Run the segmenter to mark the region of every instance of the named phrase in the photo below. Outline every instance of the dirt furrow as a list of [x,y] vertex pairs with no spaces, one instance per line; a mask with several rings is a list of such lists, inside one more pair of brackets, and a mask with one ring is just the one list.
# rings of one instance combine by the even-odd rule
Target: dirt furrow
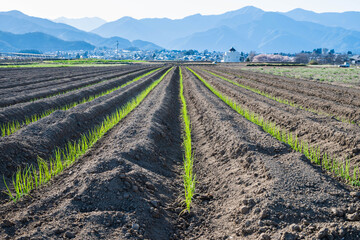
[[[59,86],[55,86],[49,85],[47,87],[41,88],[35,91],[33,90],[28,90],[20,93],[9,91],[9,93],[0,97],[0,107],[5,107],[17,104],[31,101],[35,99],[47,98],[47,97],[55,95],[60,94],[60,95],[65,92],[84,87],[91,84],[95,84],[107,80],[111,80],[133,72],[139,72],[136,70],[131,70],[127,72],[114,73],[110,74],[103,74],[93,78],[88,79],[82,78],[80,82],[70,83],[65,83]],[[147,71],[145,70],[138,70],[140,71]],[[146,70],[151,70],[150,68]]]
[[[40,115],[45,112],[50,110],[59,108],[64,107],[73,103],[82,101],[85,97],[93,96],[114,88],[126,83],[150,71],[149,69],[145,70],[140,70],[133,73],[125,74],[122,76],[99,84],[63,94],[48,98],[41,99],[37,101],[33,102],[21,103],[15,105],[0,109],[0,124],[4,124],[9,122],[16,121],[22,122],[27,118],[29,118],[34,115]],[[153,74],[148,77],[150,77],[155,74]]]
[[300,154],[292,152],[286,145],[279,142],[264,132],[260,128],[243,118],[213,94],[197,79],[189,71],[184,71],[185,96],[187,100],[192,127],[195,158],[195,171],[197,178],[197,196],[194,201],[193,214],[187,217],[181,225],[186,234],[179,238],[194,239],[307,239],[329,237],[326,239],[358,239],[360,235],[359,213],[360,207],[359,201],[354,194],[350,196],[348,189],[330,177],[322,173],[320,169],[314,166]]
[[[3,89],[16,87],[30,85],[38,83],[55,81],[61,79],[84,77],[91,76],[108,72],[113,70],[115,68],[103,67],[86,68],[80,67],[73,67],[69,68],[66,68],[66,70],[59,68],[38,68],[30,69],[33,71],[29,71],[29,69],[23,68],[17,69],[18,74],[14,74],[14,72],[9,69],[3,70],[5,69],[0,70],[0,74],[4,74],[4,78],[0,84],[0,89]],[[122,68],[129,68],[127,66]]]
[[179,92],[179,83],[178,72],[167,76],[140,105],[112,130],[90,151],[73,166],[57,178],[49,185],[32,194],[32,198],[28,198],[16,204],[10,203],[0,206],[1,217],[3,223],[0,229],[0,238],[18,239],[23,238],[59,239],[63,238],[86,239],[170,239],[176,229],[176,219],[178,215],[173,206],[182,189],[181,176],[178,171],[182,162]]
[[8,96],[10,97],[16,95],[22,94],[26,94],[30,92],[38,91],[42,91],[44,89],[48,89],[50,85],[52,89],[53,88],[60,88],[64,86],[74,86],[74,88],[85,86],[89,84],[95,84],[101,81],[118,77],[124,74],[135,72],[142,69],[133,69],[115,68],[110,71],[93,74],[82,76],[77,77],[73,76],[66,78],[59,79],[49,82],[33,83],[28,86],[19,86],[13,87],[9,89],[0,90],[0,100],[4,96]]
[[[102,122],[106,116],[112,113],[118,108],[128,102],[161,76],[168,69],[165,69],[150,77],[142,79],[125,87],[86,103],[77,106],[67,111],[57,111],[46,117],[21,129],[15,133],[9,136],[0,139],[0,151],[2,154],[0,157],[0,175],[4,175],[8,181],[19,166],[36,163],[38,156],[46,159],[53,154],[56,147],[61,147],[71,140],[77,140],[81,134],[86,133],[92,128]],[[3,190],[4,184],[1,181],[0,186]]]
[[282,128],[291,131],[314,147],[319,147],[324,151],[343,160],[349,157],[353,165],[359,164],[360,158],[360,128],[356,125],[340,122],[335,119],[317,115],[313,113],[302,110],[274,101],[258,94],[234,85],[212,75],[204,72],[199,71],[197,72],[207,80],[213,86],[220,91],[248,109],[264,117],[264,119],[272,121]]
[[[319,83],[307,80],[292,79],[278,76],[258,74],[253,72],[234,70],[229,70],[226,68],[217,68],[216,72],[227,76],[239,83],[253,87],[275,96],[283,98],[302,106],[311,109],[318,111],[320,113],[324,113],[342,118],[346,120],[354,121],[360,124],[360,112],[359,108],[360,104],[360,90],[340,86],[336,86],[324,83]],[[215,69],[206,68],[211,71]]]

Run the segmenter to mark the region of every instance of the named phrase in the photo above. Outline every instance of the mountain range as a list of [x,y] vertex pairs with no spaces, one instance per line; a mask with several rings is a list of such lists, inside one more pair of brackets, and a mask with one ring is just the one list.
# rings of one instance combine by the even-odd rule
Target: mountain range
[[[0,12],[0,31],[15,34],[17,34],[20,40],[27,36],[27,41],[31,41],[33,48],[44,52],[48,48],[43,48],[44,43],[51,45],[51,44],[58,43],[55,48],[58,50],[69,50],[68,46],[72,45],[80,48],[74,50],[85,50],[81,48],[81,46],[93,46],[91,48],[99,47],[116,48],[117,42],[119,45],[119,49],[136,48],[134,49],[151,50],[161,49],[163,48],[150,42],[140,40],[132,41],[119,37],[104,38],[94,33],[83,31],[69,25],[61,23],[56,23],[47,19],[28,16],[18,11],[11,11],[7,12]],[[0,39],[4,50],[6,45],[8,49],[19,49],[19,46],[12,42],[8,41],[10,35],[1,35]],[[36,35],[36,38],[29,38],[29,35],[23,36],[28,33],[43,33]],[[23,45],[20,49],[25,49],[27,45]]]
[[65,41],[47,34],[39,32],[30,33],[22,34],[14,34],[0,31],[0,52],[17,52],[21,50],[37,50],[43,52],[52,52],[61,50],[65,51],[78,50],[92,50],[96,47],[84,41]]
[[[55,21],[29,16],[18,11],[0,12],[0,49],[11,49],[16,50],[30,47],[42,51],[49,49],[67,50],[77,48],[92,49],[96,47],[115,48],[118,42],[119,49],[159,50],[163,48],[181,50],[189,49],[225,51],[233,47],[240,51],[247,52],[253,50],[266,53],[283,52],[298,52],[304,50],[310,51],[316,48],[323,48],[334,49],[338,52],[344,52],[349,50],[360,53],[360,12],[330,13],[317,13],[300,9],[295,9],[286,13],[276,12],[267,12],[252,6],[218,15],[205,15],[197,14],[180,19],[156,18],[135,19],[130,17],[123,17],[115,21],[106,23],[102,20],[97,18],[73,19],[60,18]],[[15,34],[18,39],[26,39],[23,46],[19,45],[20,41],[14,41],[15,37],[8,33]],[[99,26],[89,32],[78,29],[81,28],[87,30]],[[56,42],[55,46],[49,42]],[[34,35],[35,32],[42,33]]]
[[335,27],[339,27],[347,29],[356,31],[360,31],[360,12],[356,12],[332,13],[317,13],[298,8],[283,14],[297,21],[306,21],[320,24],[326,26]]
[[360,42],[360,24],[360,13],[356,12],[321,14],[298,9],[285,13],[267,12],[252,6],[218,15],[194,15],[181,19],[174,20],[163,18],[142,19],[138,20],[130,17],[124,17],[112,22],[106,23],[92,32],[104,37],[119,36],[129,39],[141,39],[150,41],[169,49],[181,49],[216,50],[225,51],[233,46],[239,50],[244,51],[255,50],[259,52],[297,52],[303,50],[310,50],[320,47],[334,49],[341,52],[349,50],[359,50]]
[[53,20],[53,21],[57,23],[63,23],[72,26],[76,28],[87,32],[95,29],[106,23],[106,21],[100,18],[96,17],[88,18],[89,17],[82,18],[78,18],[76,19],[70,18],[61,17]]

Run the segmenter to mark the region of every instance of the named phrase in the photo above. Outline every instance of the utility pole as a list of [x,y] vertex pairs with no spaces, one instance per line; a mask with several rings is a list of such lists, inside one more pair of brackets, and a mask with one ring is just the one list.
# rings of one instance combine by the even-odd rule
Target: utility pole
[[116,52],[118,56],[118,50],[119,42],[117,40],[117,51]]

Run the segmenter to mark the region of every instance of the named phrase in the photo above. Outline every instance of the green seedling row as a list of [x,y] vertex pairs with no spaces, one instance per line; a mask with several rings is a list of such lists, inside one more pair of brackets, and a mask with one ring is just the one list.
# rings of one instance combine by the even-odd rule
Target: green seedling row
[[147,95],[160,83],[172,68],[171,68],[137,96],[123,106],[117,109],[113,114],[106,116],[104,121],[99,125],[95,127],[86,134],[82,134],[78,141],[69,141],[64,148],[56,148],[54,157],[52,157],[47,161],[39,157],[37,167],[32,165],[23,169],[19,169],[13,177],[11,191],[4,180],[7,189],[6,193],[14,202],[29,194],[32,190],[40,187],[50,181],[55,176],[62,172],[66,168],[70,166],[75,162],[91,148],[102,136],[116,125],[142,102]]
[[186,101],[184,95],[183,78],[181,68],[179,68],[180,74],[180,97],[182,104],[182,108],[183,130],[183,142],[184,154],[183,158],[184,166],[184,172],[183,177],[185,192],[185,200],[184,200],[186,207],[183,212],[188,211],[190,214],[190,209],[193,196],[194,196],[195,190],[196,177],[193,173],[193,168],[194,158],[192,152],[191,128],[190,118],[188,114]]
[[78,105],[86,103],[91,101],[102,96],[109,94],[119,89],[124,87],[145,77],[160,69],[161,68],[158,68],[133,79],[133,80],[122,85],[100,93],[98,94],[83,98],[82,100],[66,105],[62,107],[50,109],[40,114],[36,114],[25,118],[25,121],[14,121],[7,123],[2,124],[0,128],[0,132],[2,137],[13,134],[14,133],[23,127],[30,124],[35,122],[45,117],[58,110],[63,110],[65,111],[70,109]]
[[336,177],[339,177],[345,180],[349,185],[356,186],[360,186],[359,171],[358,166],[353,169],[351,175],[349,160],[340,161],[326,153],[322,153],[321,149],[317,147],[312,147],[306,142],[302,140],[299,140],[297,136],[286,130],[282,129],[273,122],[264,120],[264,118],[259,115],[244,108],[231,99],[223,95],[191,69],[188,68],[206,87],[218,97],[222,100],[234,110],[244,117],[248,120],[263,128],[264,131],[268,133],[274,137],[278,140],[287,144],[294,150],[305,155],[312,163],[321,166],[325,170],[331,173]]
[[[80,87],[76,88],[61,92],[49,95],[44,97],[34,98],[28,101],[30,102],[34,102],[40,100],[57,96],[65,94],[71,92],[75,91],[92,86],[108,81],[115,79],[117,78],[112,78],[110,79],[105,79],[99,82],[93,83]],[[3,108],[5,107],[0,107]],[[10,104],[9,106],[11,106]]]
[[305,107],[294,103],[286,99],[280,98],[281,97],[276,97],[268,93],[264,92],[260,90],[246,85],[240,84],[236,82],[214,73],[203,69],[203,71],[208,72],[208,73],[213,75],[235,85],[253,92],[273,100],[278,102],[284,104],[288,105],[292,107],[307,111],[314,113],[318,115],[325,115],[331,117],[333,117],[339,121],[346,123],[355,124],[357,123],[343,117],[336,116],[326,113],[317,111],[317,110]]

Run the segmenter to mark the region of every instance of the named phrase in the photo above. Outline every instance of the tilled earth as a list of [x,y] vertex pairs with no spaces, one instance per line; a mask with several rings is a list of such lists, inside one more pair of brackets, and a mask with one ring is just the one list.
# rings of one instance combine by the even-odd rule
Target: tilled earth
[[[73,165],[40,189],[34,190],[30,195],[15,203],[7,201],[5,193],[1,198],[0,213],[0,239],[264,239],[360,239],[360,194],[357,189],[351,187],[327,174],[319,167],[312,164],[301,154],[295,152],[234,111],[215,95],[194,75],[183,66],[184,92],[191,121],[195,171],[197,182],[191,213],[181,214],[183,207],[182,163],[183,159],[181,105],[179,97],[179,68],[175,67],[144,100],[139,106],[110,131]],[[87,103],[79,105],[67,111],[58,111],[0,140],[1,158],[1,172],[9,182],[17,167],[34,163],[37,155],[49,157],[56,146],[62,146],[66,141],[78,139],[80,135],[101,122],[106,116],[138,94],[170,68],[166,67],[126,87]],[[341,157],[350,155],[353,165],[359,160],[359,129],[357,125],[339,121],[329,116],[317,114],[282,104],[231,84],[202,70],[204,66],[193,66],[196,72],[223,94],[304,139],[330,153]],[[310,108],[325,110],[321,100],[315,101],[316,90],[325,88],[331,96],[323,99],[347,107],[351,117],[357,105],[340,97],[336,97],[338,92],[351,95],[356,103],[356,90],[335,86],[319,84],[315,90],[313,83],[296,80],[296,84],[283,84],[294,90],[281,87],[278,79],[264,79],[259,75],[219,66],[206,69],[228,78],[264,91],[275,93],[284,98],[293,94],[304,101],[296,104],[309,102]],[[118,81],[127,81],[155,68],[124,68]],[[56,103],[67,94],[61,95],[42,100]],[[330,115],[342,114],[337,108],[328,108],[326,112]],[[39,83],[51,76],[38,74]],[[82,89],[96,90],[97,84]],[[89,68],[89,74],[101,71]],[[83,93],[74,90],[74,95]],[[61,70],[51,70],[59,74]]]

